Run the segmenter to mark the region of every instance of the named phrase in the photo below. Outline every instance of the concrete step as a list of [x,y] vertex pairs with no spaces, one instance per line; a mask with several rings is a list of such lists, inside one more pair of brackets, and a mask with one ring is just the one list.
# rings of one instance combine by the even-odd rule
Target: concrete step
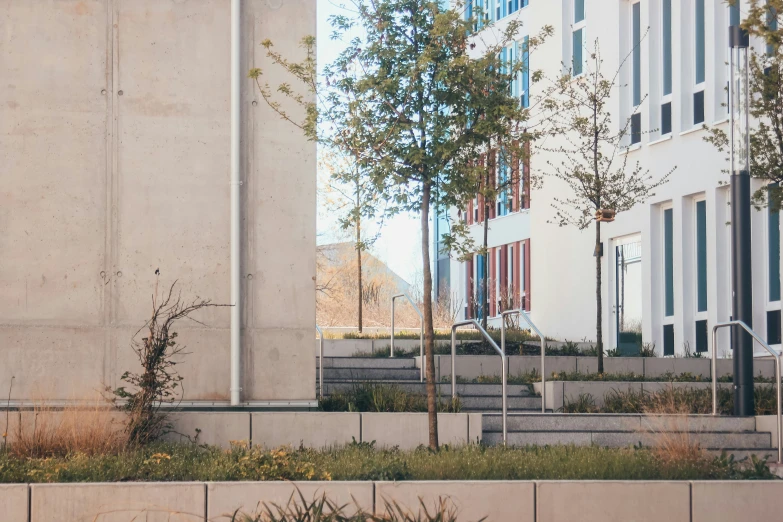
[[[485,411],[487,410],[499,412],[502,408],[502,398],[499,396],[495,397],[491,396],[469,396],[465,395],[460,397],[460,403],[463,410],[480,411]],[[538,397],[515,397],[509,396],[507,406],[509,410],[540,410],[541,406],[541,399]]]
[[[636,445],[649,446],[661,445],[680,435],[671,433],[629,432],[551,431],[534,431],[524,432],[508,431],[508,443],[515,446],[572,445],[584,446],[589,445],[596,445],[604,447],[627,447]],[[698,443],[703,449],[718,450],[722,448],[738,448],[750,450],[756,449],[761,450],[771,447],[771,435],[767,433],[743,432],[737,433],[715,432],[696,432],[688,434],[688,439],[693,443]],[[499,444],[502,439],[501,432],[484,432],[483,441],[490,445]]]
[[383,380],[416,381],[420,381],[420,370],[415,368],[324,368],[324,382],[339,380],[366,381]]
[[[386,369],[403,368],[416,368],[415,359],[411,358],[368,357],[324,357],[324,369],[331,368],[382,368]],[[318,357],[316,357],[316,369],[318,366]]]
[[[507,422],[509,431],[523,431],[538,432],[542,431],[577,432],[650,431],[659,432],[668,430],[702,432],[708,431],[725,432],[754,432],[756,428],[755,417],[726,417],[706,415],[691,415],[687,416],[669,415],[609,414],[520,414],[518,415],[509,415]],[[490,414],[483,416],[483,431],[500,431],[502,422],[499,414]]]
[[[484,384],[457,384],[457,392],[460,397],[467,396],[479,396],[496,397],[500,400],[500,385]],[[371,381],[374,383],[392,384],[407,392],[411,393],[426,394],[426,384],[419,381],[413,382],[407,381],[385,380]],[[354,386],[363,381],[349,382],[342,380],[337,382],[329,380],[325,378],[325,383],[324,392],[327,394],[339,391],[343,392],[348,391]],[[508,397],[534,397],[530,391],[529,387],[525,385],[509,385],[508,390]],[[451,388],[450,384],[436,384],[437,393],[443,397],[451,397]],[[539,401],[540,408],[540,397],[536,397]]]

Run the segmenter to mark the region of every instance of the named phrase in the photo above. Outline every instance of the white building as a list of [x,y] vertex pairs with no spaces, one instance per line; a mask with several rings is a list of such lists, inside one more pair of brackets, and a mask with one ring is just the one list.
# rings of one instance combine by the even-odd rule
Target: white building
[[[727,128],[728,28],[747,7],[743,1],[738,10],[719,0],[473,0],[493,18],[476,33],[479,46],[517,16],[523,23],[517,42],[551,24],[556,34],[530,56],[530,70],[541,70],[551,79],[563,72],[563,64],[574,65],[575,72],[585,69],[587,57],[598,41],[606,74],[620,69],[620,85],[612,101],[614,121],[618,128],[634,115],[634,127],[639,129],[624,151],[630,164],[639,162],[657,178],[677,167],[669,180],[647,202],[618,215],[615,222],[602,225],[603,256],[603,339],[606,349],[616,348],[621,340],[636,340],[640,330],[643,341],[655,343],[658,355],[710,350],[709,326],[730,319],[730,209],[726,156],[704,141],[703,125]],[[543,186],[501,215],[498,205],[489,222],[491,316],[497,317],[504,305],[497,300],[508,288],[518,305],[522,301],[539,328],[548,336],[560,339],[596,340],[594,229],[559,228],[554,222],[553,198],[570,190],[564,183],[545,175]],[[753,328],[774,345],[780,345],[780,228],[778,214],[753,210]],[[452,260],[449,267],[452,298],[468,304],[481,270],[479,259],[464,263]],[[478,244],[482,236],[481,215],[468,207],[467,218]],[[547,156],[533,147],[530,169],[544,175]],[[728,352],[728,334],[719,337],[719,354]],[[464,212],[453,211],[452,218],[465,218]],[[462,314],[476,313],[466,306]],[[537,84],[533,84],[531,97],[535,97]]]

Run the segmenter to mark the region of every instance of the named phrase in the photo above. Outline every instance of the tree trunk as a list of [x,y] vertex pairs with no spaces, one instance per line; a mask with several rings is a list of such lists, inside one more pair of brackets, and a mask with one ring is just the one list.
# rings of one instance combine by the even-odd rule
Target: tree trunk
[[601,243],[600,226],[600,221],[596,221],[595,259],[596,263],[596,326],[597,351],[598,359],[598,373],[604,373],[604,355],[602,335],[602,258],[600,254]]
[[422,189],[421,224],[421,241],[423,268],[423,308],[425,335],[426,381],[427,402],[429,426],[429,447],[436,452],[439,448],[438,435],[437,400],[435,383],[433,309],[432,296],[432,277],[430,265],[430,251],[429,216],[431,193],[431,186],[424,181]]
[[356,236],[357,264],[358,286],[358,332],[362,334],[363,326],[363,297],[362,274],[362,256],[361,233],[361,221],[357,217]]

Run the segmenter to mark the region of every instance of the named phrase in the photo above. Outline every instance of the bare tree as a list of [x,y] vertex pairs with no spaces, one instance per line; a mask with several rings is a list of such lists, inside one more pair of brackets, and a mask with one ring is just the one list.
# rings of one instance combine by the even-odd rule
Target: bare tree
[[[134,334],[131,343],[141,365],[141,373],[126,371],[121,377],[122,381],[133,388],[132,392],[122,386],[113,391],[116,400],[129,415],[127,428],[130,444],[146,444],[171,431],[169,416],[172,410],[171,406],[180,403],[183,393],[183,377],[176,372],[177,356],[186,355],[185,346],[177,343],[177,333],[172,329],[178,321],[186,318],[200,324],[204,324],[189,316],[202,308],[232,306],[215,304],[208,300],[197,298],[189,302],[183,301],[179,292],[175,294],[176,280],[163,295],[158,295],[158,282],[157,280],[152,298],[152,311],[150,319]],[[148,332],[140,341],[136,338],[144,329]]]
[[618,126],[612,122],[611,102],[619,87],[619,75],[625,60],[608,76],[603,72],[604,65],[597,40],[581,75],[575,76],[568,72],[556,80],[555,95],[545,102],[552,126],[551,135],[560,145],[541,147],[546,151],[556,154],[558,159],[547,161],[548,175],[565,183],[571,191],[568,195],[555,197],[553,205],[556,212],[555,222],[560,226],[573,226],[582,231],[595,222],[596,336],[598,359],[598,372],[603,374],[602,287],[602,262],[601,221],[613,220],[614,215],[628,210],[654,196],[654,190],[666,182],[674,168],[656,179],[638,163],[629,164],[628,155],[623,153],[629,144],[631,117]]

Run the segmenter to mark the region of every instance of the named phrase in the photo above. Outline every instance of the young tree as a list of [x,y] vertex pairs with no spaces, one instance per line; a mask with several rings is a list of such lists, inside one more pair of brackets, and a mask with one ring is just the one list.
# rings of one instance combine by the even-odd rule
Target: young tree
[[[772,209],[780,210],[783,206],[783,45],[783,0],[751,0],[747,15],[741,26],[758,42],[762,44],[762,49],[751,48],[749,64],[750,113],[755,123],[750,130],[750,170],[753,177],[767,182],[753,194],[753,201],[758,208],[768,203]],[[722,129],[705,127],[710,134],[704,139],[726,153],[730,146],[727,134]],[[728,0],[733,3],[737,0]]]
[[630,118],[619,126],[612,121],[611,103],[619,87],[619,71],[612,71],[611,76],[605,74],[603,61],[597,40],[582,75],[574,77],[570,72],[556,80],[556,96],[545,102],[552,125],[552,136],[560,145],[543,149],[558,155],[558,160],[548,160],[549,175],[565,183],[570,189],[570,195],[555,198],[553,205],[556,212],[555,222],[560,226],[573,226],[582,231],[595,222],[596,334],[599,374],[604,372],[603,357],[604,353],[602,323],[602,262],[601,223],[605,216],[613,216],[629,209],[654,195],[654,190],[667,181],[673,169],[656,179],[638,164],[628,165],[628,154],[620,154],[629,144]]
[[[471,55],[476,46],[471,33],[476,19],[465,20],[459,7],[444,11],[434,0],[352,0],[353,15],[332,17],[336,37],[357,33],[335,62],[325,69],[325,88],[319,95],[319,103],[306,106],[304,123],[298,123],[279,104],[271,106],[314,138],[351,154],[381,199],[387,201],[386,215],[408,211],[420,215],[428,413],[430,448],[438,449],[434,356],[434,340],[429,218],[431,209],[444,210],[465,200],[470,193],[474,195],[481,172],[478,162],[492,144],[511,150],[527,139],[523,124],[526,114],[510,91],[514,73],[500,63],[500,51],[513,40],[520,23],[513,22],[482,50]],[[270,43],[266,44],[273,59],[318,92],[313,63],[295,64],[273,53]],[[305,99],[284,83],[277,91],[295,101]],[[272,89],[258,81],[265,99],[272,99]],[[250,75],[259,80],[261,70],[253,70]]]

